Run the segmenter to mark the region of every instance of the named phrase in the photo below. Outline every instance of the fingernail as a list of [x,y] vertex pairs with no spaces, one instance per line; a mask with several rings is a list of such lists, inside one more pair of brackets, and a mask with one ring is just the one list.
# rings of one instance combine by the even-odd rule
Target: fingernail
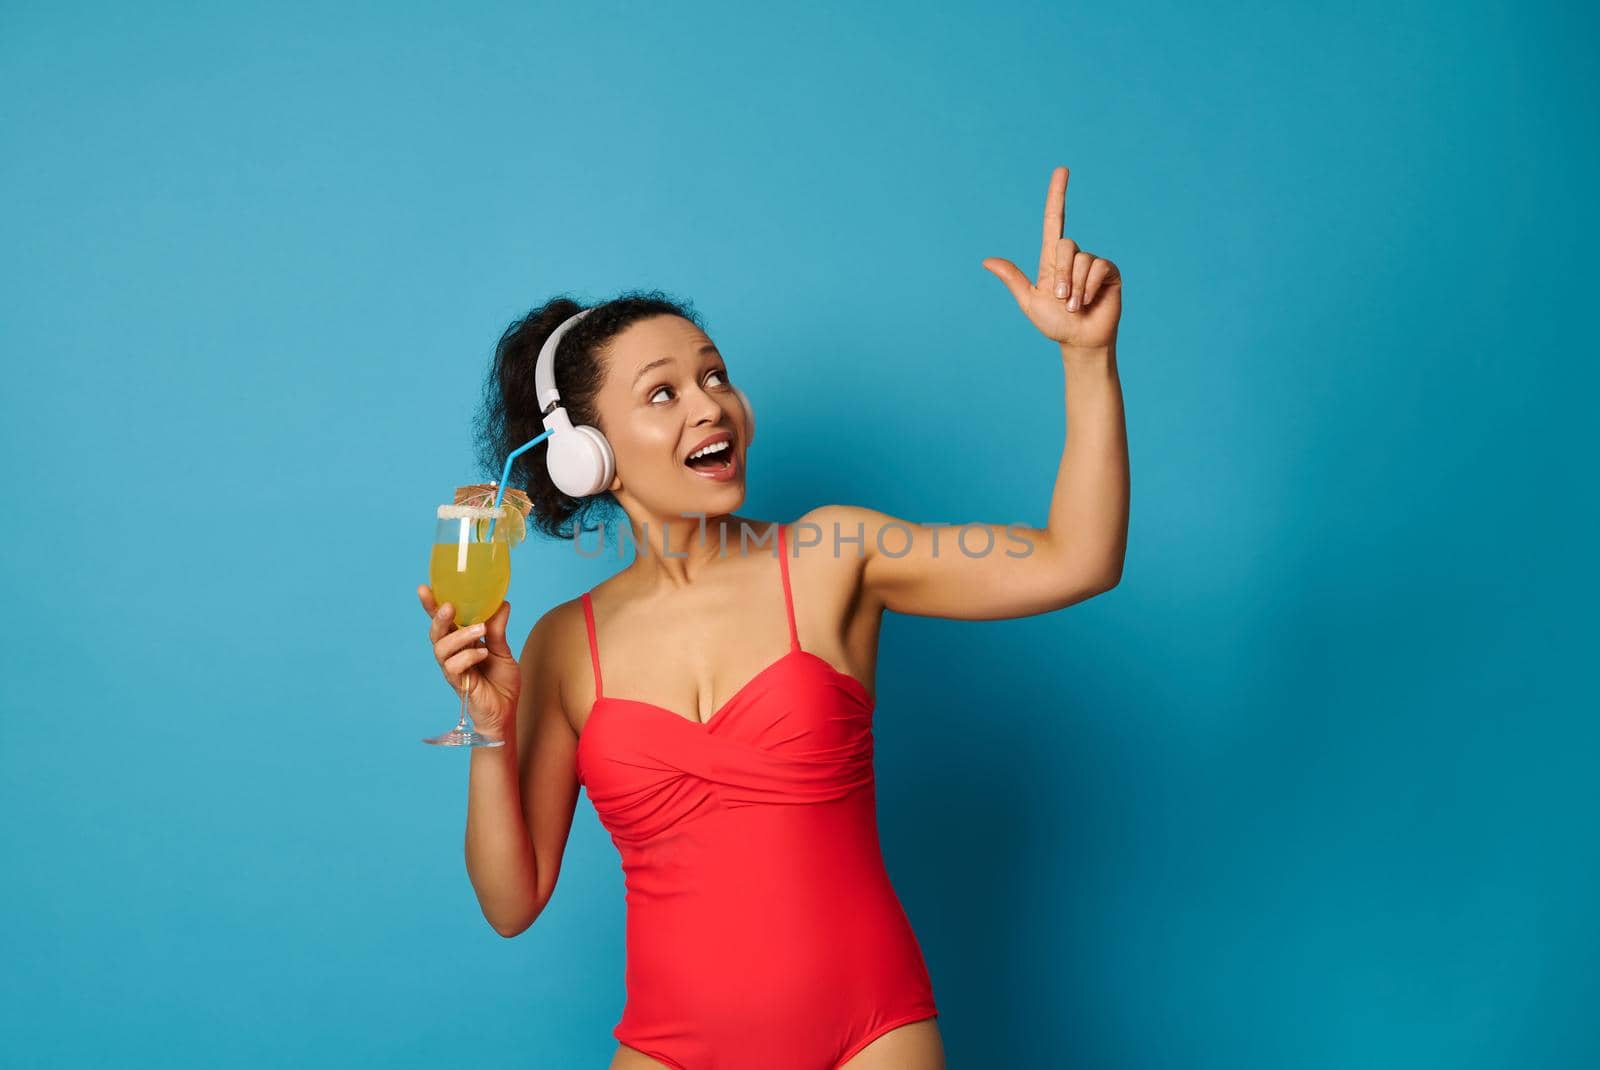
[[468,630],[469,635],[478,636],[483,634],[485,630],[485,625],[481,623],[471,626]]
[[1068,301],[1067,307],[1069,311],[1076,311],[1079,306],[1078,298],[1074,297]]
[[1055,296],[1058,298],[1065,298],[1067,295],[1067,286],[1063,281],[1062,283],[1058,283],[1055,289]]

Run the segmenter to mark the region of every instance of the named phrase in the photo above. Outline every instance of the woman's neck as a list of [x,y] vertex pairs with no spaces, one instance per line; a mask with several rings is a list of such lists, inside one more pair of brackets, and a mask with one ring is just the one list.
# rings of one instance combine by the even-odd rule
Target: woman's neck
[[708,569],[716,569],[730,558],[755,552],[772,553],[775,547],[776,525],[731,514],[703,517],[693,516],[635,522],[630,519],[630,528],[637,553],[627,570],[635,582],[647,589],[691,587]]

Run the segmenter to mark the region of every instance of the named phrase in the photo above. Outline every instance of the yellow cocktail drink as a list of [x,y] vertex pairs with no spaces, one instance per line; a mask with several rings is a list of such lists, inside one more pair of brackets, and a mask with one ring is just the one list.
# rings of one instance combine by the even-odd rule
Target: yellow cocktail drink
[[459,626],[468,626],[485,621],[499,609],[509,588],[510,576],[510,545],[500,537],[488,542],[472,542],[462,546],[457,543],[435,543],[431,552],[429,576],[436,604],[452,603],[455,608],[455,623]]
[[[505,603],[510,581],[510,550],[526,538],[526,517],[533,504],[524,492],[491,484],[457,487],[453,503],[438,505],[429,566],[429,585],[435,610],[449,603],[453,608],[455,629],[482,624],[496,614]],[[480,660],[454,674],[445,660],[440,663],[451,686],[460,693],[460,712],[456,726],[443,734],[421,740],[430,745],[492,748],[504,746],[506,740],[485,735],[468,725],[469,696],[484,691],[470,686],[486,666]],[[462,651],[485,650],[485,640],[473,640]],[[429,627],[430,637],[437,627],[436,622]],[[529,448],[525,445],[511,456]]]

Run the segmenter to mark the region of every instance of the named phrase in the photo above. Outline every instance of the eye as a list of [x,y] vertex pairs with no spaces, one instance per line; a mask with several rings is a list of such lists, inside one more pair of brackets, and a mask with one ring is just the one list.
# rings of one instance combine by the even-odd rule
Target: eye
[[[664,384],[657,387],[648,395],[647,400],[652,404],[656,404],[656,398],[664,391],[675,394],[673,388],[669,385]],[[725,386],[729,385],[726,369],[717,368],[707,373],[708,377],[716,377],[721,380],[720,385]]]

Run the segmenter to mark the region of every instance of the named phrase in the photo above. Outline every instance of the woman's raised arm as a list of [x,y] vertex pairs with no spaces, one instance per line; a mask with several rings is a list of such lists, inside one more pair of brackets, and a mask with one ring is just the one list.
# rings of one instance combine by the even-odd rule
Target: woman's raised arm
[[795,541],[799,546],[820,545],[828,552],[861,553],[863,595],[868,602],[904,614],[968,620],[1008,619],[1053,611],[1109,590],[1120,581],[1127,538],[1129,487],[1125,431],[1113,349],[1096,355],[1064,353],[1068,429],[1044,529],[1019,524],[910,522],[863,506],[828,505],[812,510],[795,523]]
[[1038,275],[1032,284],[1011,261],[989,257],[983,265],[1002,280],[1029,321],[1058,345],[1064,371],[1067,433],[1044,528],[983,523],[964,525],[911,523],[864,507],[823,505],[797,521],[796,544],[841,539],[841,553],[860,547],[864,596],[881,607],[907,614],[973,620],[1014,618],[1056,610],[1114,587],[1120,580],[1127,543],[1129,480],[1125,419],[1116,362],[1116,335],[1121,313],[1122,277],[1114,263],[1084,251],[1063,234],[1068,169],[1055,168],[1047,192]]

